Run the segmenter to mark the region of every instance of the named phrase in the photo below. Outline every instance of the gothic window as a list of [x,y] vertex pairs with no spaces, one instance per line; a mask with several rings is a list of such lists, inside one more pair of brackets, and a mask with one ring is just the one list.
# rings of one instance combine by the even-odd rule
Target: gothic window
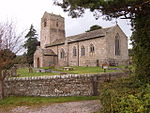
[[65,53],[64,49],[61,49],[60,54],[60,58],[65,58]]
[[81,48],[81,56],[85,56],[85,49],[83,45]]
[[95,50],[94,45],[92,44],[90,44],[90,51],[92,54]]
[[77,56],[77,52],[76,47],[73,47],[73,56]]
[[56,27],[58,27],[58,22],[56,22]]
[[115,55],[120,55],[120,46],[119,35],[118,33],[115,37]]

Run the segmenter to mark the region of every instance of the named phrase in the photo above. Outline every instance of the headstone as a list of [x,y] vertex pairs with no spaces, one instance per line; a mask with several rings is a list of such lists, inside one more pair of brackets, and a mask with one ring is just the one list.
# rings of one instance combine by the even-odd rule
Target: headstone
[[33,69],[31,65],[29,65],[29,73],[33,73]]
[[16,77],[17,75],[17,67],[15,66],[11,68],[11,75],[12,77]]

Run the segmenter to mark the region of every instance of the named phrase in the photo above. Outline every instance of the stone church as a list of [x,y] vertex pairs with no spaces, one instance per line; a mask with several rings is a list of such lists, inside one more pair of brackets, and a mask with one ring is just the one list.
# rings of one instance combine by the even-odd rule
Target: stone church
[[34,58],[34,67],[38,68],[38,67],[59,66],[100,66],[104,63],[108,63],[110,65],[124,65],[128,63],[128,38],[118,25],[112,27],[104,28],[88,32],[87,32],[73,36],[65,37],[65,27],[64,18],[59,15],[52,14],[45,12],[42,18],[41,19],[40,46],[37,46],[37,50],[35,51]]

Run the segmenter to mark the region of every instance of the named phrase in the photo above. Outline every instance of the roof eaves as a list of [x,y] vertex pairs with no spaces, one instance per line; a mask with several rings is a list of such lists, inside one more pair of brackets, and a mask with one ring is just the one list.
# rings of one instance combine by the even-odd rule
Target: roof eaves
[[52,44],[47,44],[46,43],[45,48],[56,46],[59,45],[63,45],[65,43],[63,42],[64,43]]
[[56,55],[52,54],[54,55],[50,54],[44,54],[44,56],[58,56]]
[[89,38],[85,38],[74,40],[69,41],[68,43],[71,43],[83,41],[92,39],[104,37],[106,35],[97,35]]

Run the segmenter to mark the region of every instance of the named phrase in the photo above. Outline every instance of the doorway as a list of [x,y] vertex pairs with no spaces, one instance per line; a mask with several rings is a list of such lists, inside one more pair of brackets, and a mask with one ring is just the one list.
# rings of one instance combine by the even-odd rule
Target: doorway
[[96,66],[99,67],[99,60],[96,60]]
[[37,68],[41,67],[40,66],[40,60],[41,59],[37,58]]

